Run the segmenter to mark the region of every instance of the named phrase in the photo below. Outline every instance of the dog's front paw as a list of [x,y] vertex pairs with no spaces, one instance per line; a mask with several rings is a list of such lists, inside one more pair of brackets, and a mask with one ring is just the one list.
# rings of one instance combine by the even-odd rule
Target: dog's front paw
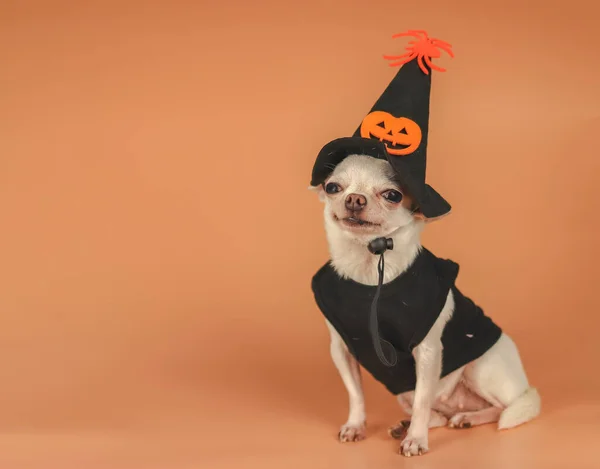
[[365,424],[356,425],[352,424],[345,423],[341,428],[339,432],[338,437],[341,442],[354,442],[362,440],[366,438]]
[[413,456],[422,455],[429,451],[428,444],[428,437],[416,438],[409,436],[404,439],[401,445],[400,452],[403,456],[409,457]]

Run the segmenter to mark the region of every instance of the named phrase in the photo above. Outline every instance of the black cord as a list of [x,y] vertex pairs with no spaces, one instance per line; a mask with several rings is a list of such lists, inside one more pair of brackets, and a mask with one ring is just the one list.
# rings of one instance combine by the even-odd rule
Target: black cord
[[[379,359],[385,366],[392,367],[396,365],[397,361],[397,355],[395,350],[391,343],[381,338],[379,334],[378,317],[377,308],[382,286],[383,284],[385,263],[383,253],[381,253],[378,265],[378,271],[379,277],[377,289],[372,302],[370,310],[369,326],[375,350]],[[385,347],[388,351],[388,355],[390,359],[387,358],[384,349]]]

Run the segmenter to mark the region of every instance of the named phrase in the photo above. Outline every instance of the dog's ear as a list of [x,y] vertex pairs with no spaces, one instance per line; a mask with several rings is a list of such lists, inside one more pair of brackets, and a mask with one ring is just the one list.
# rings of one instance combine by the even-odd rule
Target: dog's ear
[[323,202],[325,201],[325,192],[323,186],[323,185],[314,186],[310,185],[308,189],[313,192],[317,193],[318,196],[320,201]]

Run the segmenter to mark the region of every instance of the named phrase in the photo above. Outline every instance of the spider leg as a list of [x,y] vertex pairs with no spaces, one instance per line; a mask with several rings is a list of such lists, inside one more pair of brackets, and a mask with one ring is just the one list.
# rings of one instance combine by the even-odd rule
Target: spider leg
[[425,63],[433,70],[436,70],[442,72],[446,71],[446,69],[440,67],[433,64],[428,56],[424,56]]
[[408,31],[409,33],[418,34],[424,36],[424,39],[428,39],[428,35],[426,31],[422,30],[410,30]]
[[430,41],[439,45],[444,45],[451,48],[452,46],[451,44],[445,41],[438,39],[434,38],[430,38]]
[[398,66],[406,63],[414,59],[417,55],[417,53],[412,53],[407,57],[399,61],[388,64],[392,67],[397,66]]
[[393,35],[392,38],[405,37],[409,36],[410,37],[416,37],[417,39],[421,39],[421,37],[414,31],[407,31],[409,32],[398,33]]
[[420,54],[418,57],[418,64],[422,71],[427,75],[429,74],[429,70],[424,66],[423,61],[423,57],[425,57],[426,62],[428,59],[428,57]]
[[383,58],[387,60],[394,60],[401,59],[405,57],[409,56],[413,53],[412,52],[408,52],[406,53],[401,55],[395,56],[384,55]]
[[447,52],[450,56],[450,57],[454,57],[454,55],[451,49],[452,46],[449,44],[445,43],[442,41],[438,42],[434,42],[433,45]]
[[401,61],[390,63],[389,65],[390,67],[394,67],[406,64],[407,63],[411,60],[408,59],[406,59]]

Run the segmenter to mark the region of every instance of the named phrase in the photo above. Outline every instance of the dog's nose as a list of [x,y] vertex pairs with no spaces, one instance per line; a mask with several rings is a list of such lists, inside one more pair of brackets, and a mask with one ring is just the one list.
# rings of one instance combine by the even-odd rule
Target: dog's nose
[[366,197],[362,195],[356,194],[349,194],[345,201],[345,207],[349,210],[354,212],[358,212],[362,210],[366,206],[367,202]]

